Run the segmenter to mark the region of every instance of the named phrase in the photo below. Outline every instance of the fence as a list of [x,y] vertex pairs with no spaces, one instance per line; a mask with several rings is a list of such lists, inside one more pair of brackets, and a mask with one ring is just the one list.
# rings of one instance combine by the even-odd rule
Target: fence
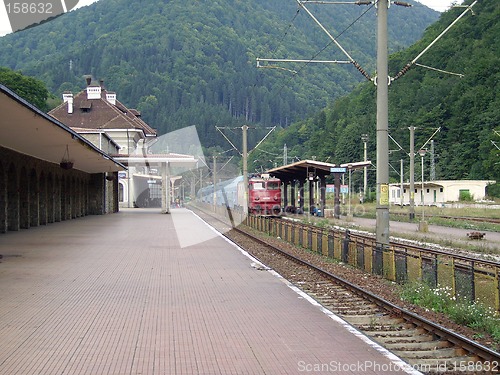
[[415,246],[392,243],[388,246],[377,244],[375,239],[367,236],[353,235],[349,231],[321,228],[285,220],[250,215],[245,222],[248,226],[321,255],[336,259],[350,265],[371,273],[382,276],[389,280],[401,283],[415,281],[423,281],[431,287],[449,287],[456,298],[471,302],[479,302],[500,311],[500,267],[498,263],[452,254],[442,251],[419,248]]

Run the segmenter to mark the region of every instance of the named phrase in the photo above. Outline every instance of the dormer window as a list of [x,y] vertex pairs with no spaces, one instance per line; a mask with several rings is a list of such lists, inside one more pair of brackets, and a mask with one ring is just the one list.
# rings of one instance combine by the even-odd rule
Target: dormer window
[[90,112],[92,105],[92,103],[88,100],[82,100],[80,104],[80,109],[82,113],[86,113]]
[[113,105],[116,105],[116,93],[112,92],[109,92],[106,94],[106,98],[109,103]]

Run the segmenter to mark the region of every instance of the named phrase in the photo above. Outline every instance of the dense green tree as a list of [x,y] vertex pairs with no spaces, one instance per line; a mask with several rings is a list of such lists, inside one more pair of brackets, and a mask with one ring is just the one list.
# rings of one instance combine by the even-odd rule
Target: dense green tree
[[49,110],[47,102],[49,95],[49,93],[44,83],[41,81],[32,77],[25,76],[22,74],[0,66],[0,83],[12,90],[18,95],[43,111]]
[[[288,65],[299,74],[273,69],[256,69],[256,57],[310,58],[323,50],[318,59],[346,59],[304,11],[298,11],[296,2],[287,0],[253,0],[184,1],[174,0],[105,0],[66,14],[42,25],[0,38],[0,64],[39,78],[58,96],[65,90],[79,91],[83,88],[85,75],[90,74],[97,80],[103,78],[107,88],[118,93],[118,99],[128,106],[141,108],[143,119],[162,133],[195,124],[203,135],[202,141],[208,146],[221,145],[225,142],[215,131],[215,126],[249,123],[256,126],[287,126],[322,108],[332,99],[350,91],[362,78],[353,67],[325,65]],[[308,4],[315,14],[367,70],[373,70],[375,50],[375,29],[376,11],[374,6],[324,6]],[[391,6],[391,50],[395,51],[418,40],[425,28],[437,19],[438,14],[425,7],[416,7],[411,10]],[[148,100],[153,95],[157,101]]]

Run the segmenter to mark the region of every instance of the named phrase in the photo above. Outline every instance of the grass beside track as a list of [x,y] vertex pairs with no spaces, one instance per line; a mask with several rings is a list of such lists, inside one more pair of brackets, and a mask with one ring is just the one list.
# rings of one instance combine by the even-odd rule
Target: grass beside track
[[500,346],[500,315],[493,309],[478,303],[471,304],[456,298],[452,294],[450,288],[440,287],[433,289],[421,282],[404,284],[401,288],[401,298],[404,300],[433,311],[443,313],[449,317],[458,324],[467,326],[477,331],[475,339],[482,338],[486,335],[490,336],[492,341],[491,346],[493,350],[498,350]]

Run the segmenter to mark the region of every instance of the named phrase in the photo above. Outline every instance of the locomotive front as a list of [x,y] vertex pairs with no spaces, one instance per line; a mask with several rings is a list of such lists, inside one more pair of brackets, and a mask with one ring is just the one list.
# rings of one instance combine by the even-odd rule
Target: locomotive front
[[249,198],[248,207],[249,213],[264,216],[279,216],[281,213],[281,182],[279,179],[270,177],[267,175],[262,175],[259,177],[254,177],[249,180]]

